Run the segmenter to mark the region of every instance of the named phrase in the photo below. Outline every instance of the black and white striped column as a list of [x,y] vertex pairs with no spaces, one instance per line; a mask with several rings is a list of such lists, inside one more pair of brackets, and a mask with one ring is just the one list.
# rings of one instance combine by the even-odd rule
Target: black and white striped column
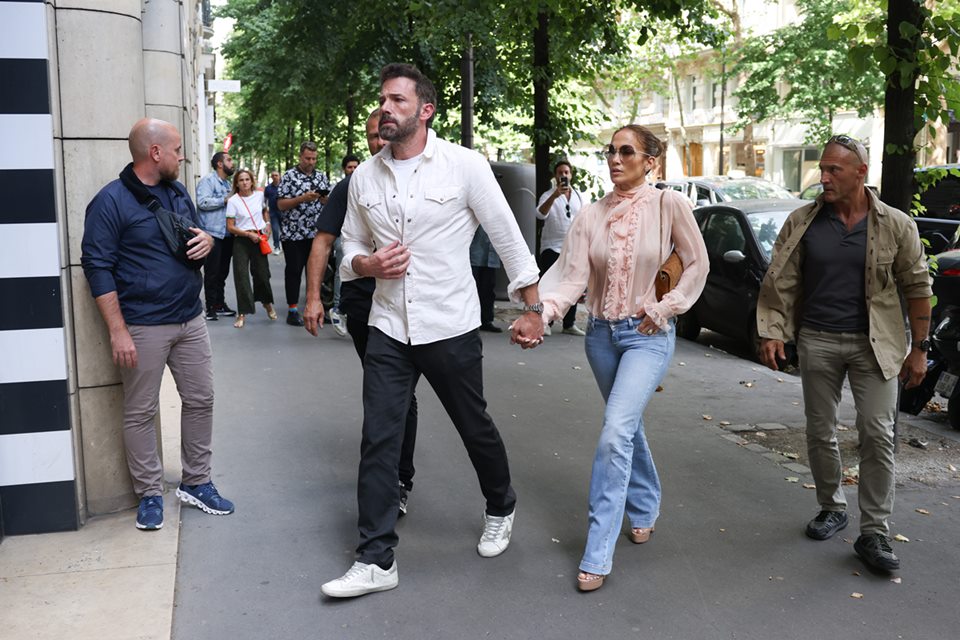
[[4,87],[0,107],[0,520],[3,534],[23,534],[77,529],[78,523],[76,476],[69,411],[63,304],[61,292],[61,258],[55,200],[54,150],[49,81],[46,7],[44,1],[0,1],[0,86]]

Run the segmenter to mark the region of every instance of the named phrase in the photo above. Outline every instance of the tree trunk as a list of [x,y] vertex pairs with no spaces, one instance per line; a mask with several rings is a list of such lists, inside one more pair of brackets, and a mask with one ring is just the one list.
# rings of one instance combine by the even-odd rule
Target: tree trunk
[[473,148],[474,67],[472,39],[472,34],[467,33],[461,59],[461,145],[469,150]]
[[549,109],[549,93],[551,86],[551,78],[548,25],[549,21],[548,13],[542,9],[537,16],[537,25],[533,35],[534,45],[532,70],[534,89],[534,121],[533,132],[534,160],[536,167],[536,191],[538,196],[550,188],[551,173],[550,169],[551,127]]
[[743,138],[745,166],[744,170],[746,175],[752,177],[756,177],[756,155],[754,147],[753,127],[753,123],[748,123],[744,126],[743,133]]
[[353,136],[355,132],[354,130],[356,125],[356,111],[354,94],[351,92],[346,102],[347,130],[346,141],[346,155],[354,155],[354,140]]
[[[884,146],[881,185],[882,200],[889,205],[906,212],[910,211],[914,184],[913,169],[915,161],[914,142],[917,130],[914,109],[916,70],[906,82],[901,82],[900,71],[896,68],[887,78],[885,97]],[[916,63],[917,47],[916,37],[908,39],[901,36],[900,24],[905,22],[914,26],[919,33],[922,26],[922,16],[919,3],[915,0],[889,0],[887,21],[888,43],[899,64],[902,60]]]

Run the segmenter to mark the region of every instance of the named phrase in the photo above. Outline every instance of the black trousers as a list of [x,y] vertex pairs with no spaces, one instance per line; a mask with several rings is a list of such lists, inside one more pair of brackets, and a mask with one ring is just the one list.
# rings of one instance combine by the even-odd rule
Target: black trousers
[[[413,461],[418,423],[418,406],[415,394],[411,394],[410,403],[406,416],[398,473],[399,480],[409,492],[413,487],[413,478],[415,474],[415,469]],[[347,328],[362,364],[364,361],[367,347],[369,328],[365,320],[360,320],[348,315],[347,320]]]
[[[559,257],[559,253],[549,249],[542,251],[537,260],[541,277],[552,267]],[[575,325],[577,309],[577,305],[573,304],[564,316],[562,323],[563,328],[569,328]]]
[[481,323],[486,324],[492,323],[494,319],[495,285],[497,273],[497,269],[489,267],[480,267],[474,266],[472,269],[477,288],[480,303]]
[[225,304],[225,282],[230,270],[230,266],[233,254],[234,236],[229,234],[224,239],[214,238],[214,245],[204,262],[204,291],[206,309],[215,309],[219,306]]
[[361,562],[388,568],[393,562],[398,537],[395,531],[399,505],[398,468],[406,415],[411,397],[421,373],[427,378],[460,435],[476,473],[486,502],[486,514],[494,516],[505,516],[513,512],[517,500],[511,484],[506,450],[496,426],[486,411],[482,379],[482,345],[478,329],[460,336],[423,345],[405,344],[391,338],[376,328],[371,326],[365,358],[363,393],[364,415],[358,483],[358,525],[360,540],[357,550]]
[[303,274],[308,260],[312,245],[313,239],[306,239],[302,240],[281,240],[285,262],[285,269],[284,273],[286,302],[288,306],[293,305],[298,305]]

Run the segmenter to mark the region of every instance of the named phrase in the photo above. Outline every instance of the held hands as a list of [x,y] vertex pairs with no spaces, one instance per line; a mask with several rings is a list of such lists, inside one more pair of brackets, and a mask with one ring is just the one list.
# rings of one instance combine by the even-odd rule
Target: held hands
[[381,279],[398,279],[404,276],[409,265],[410,259],[409,249],[395,241],[367,257],[358,257],[360,269],[356,269],[361,276],[373,277]]
[[214,242],[212,237],[201,229],[194,227],[188,228],[196,236],[187,242],[188,249],[186,255],[190,260],[199,260],[204,258],[209,254],[212,249]]
[[543,342],[543,320],[539,313],[532,312],[525,312],[514,323],[510,325],[511,337],[511,343],[520,345],[522,349],[529,349],[534,348]]

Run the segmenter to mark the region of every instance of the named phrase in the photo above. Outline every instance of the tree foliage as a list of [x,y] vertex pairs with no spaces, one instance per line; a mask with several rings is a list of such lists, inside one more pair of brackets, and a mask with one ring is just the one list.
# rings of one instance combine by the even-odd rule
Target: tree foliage
[[[849,13],[854,0],[799,0],[797,6],[802,20],[766,34],[746,39],[732,73],[743,77],[743,82],[733,95],[737,98],[736,110],[740,119],[735,127],[776,118],[800,119],[807,124],[807,143],[822,143],[831,134],[834,115],[839,111],[856,111],[861,118],[870,115],[883,101],[884,77],[876,66],[855,69],[848,58],[858,42],[850,37],[835,37],[836,33],[846,34],[851,29],[838,25],[839,18]],[[873,7],[870,18],[880,17],[879,7]]]
[[[449,139],[459,138],[460,64],[467,33],[471,35],[475,62],[475,114],[478,130],[515,132],[534,142],[565,149],[597,130],[598,111],[569,86],[574,80],[595,78],[624,63],[624,54],[634,42],[655,38],[657,27],[653,22],[624,29],[622,23],[631,12],[671,20],[678,34],[708,34],[704,26],[713,10],[705,0],[610,0],[602,3],[583,0],[357,0],[347,3],[311,0],[228,0],[219,15],[236,19],[235,30],[223,48],[231,77],[242,81],[243,89],[234,103],[235,118],[230,122],[240,151],[289,161],[291,137],[299,141],[314,123],[313,133],[332,154],[344,150],[347,140],[362,140],[362,125],[367,112],[376,105],[378,72],[382,65],[394,61],[413,62],[436,83],[439,95],[438,115],[433,126]],[[533,85],[537,74],[549,74],[551,86],[551,118],[544,127],[533,123]],[[550,68],[534,69],[532,35],[540,13],[549,15]],[[351,106],[358,117],[350,124],[346,119]],[[492,137],[502,140],[511,139],[509,133]]]

